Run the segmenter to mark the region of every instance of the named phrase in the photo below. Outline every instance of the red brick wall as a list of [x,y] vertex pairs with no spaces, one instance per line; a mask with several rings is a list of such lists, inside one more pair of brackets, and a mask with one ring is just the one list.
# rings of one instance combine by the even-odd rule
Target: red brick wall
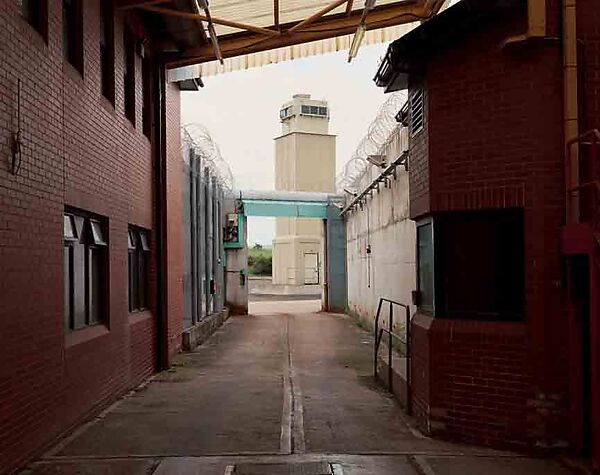
[[168,315],[169,351],[170,356],[181,348],[181,334],[183,330],[183,276],[184,272],[183,265],[182,205],[182,193],[181,189],[182,175],[182,164],[179,90],[171,84],[167,89],[167,202],[167,224],[168,234],[167,238],[168,244],[167,254],[168,266],[168,305],[169,311]]
[[[562,55],[558,42],[525,43],[501,48],[502,41],[510,35],[524,31],[524,17],[486,25],[429,60],[427,71],[429,156],[430,212],[511,207],[523,207],[525,212],[526,315],[521,334],[505,348],[491,337],[506,338],[505,326],[491,324],[474,332],[468,323],[456,321],[434,322],[428,338],[428,348],[415,346],[415,373],[429,371],[418,366],[428,352],[430,361],[429,404],[435,401],[439,383],[443,382],[447,407],[442,408],[442,415],[431,415],[432,421],[443,421],[443,431],[474,442],[495,443],[503,441],[553,443],[566,437],[568,377],[565,334],[567,322],[560,282],[559,230],[564,214],[562,107]],[[485,403],[480,410],[474,410],[468,392],[461,392],[461,382],[453,376],[462,372],[473,379],[468,367],[449,366],[444,362],[457,359],[463,350],[472,356],[481,371],[488,366],[491,373],[510,370],[514,377],[497,379],[501,383],[487,392],[481,378],[493,379],[493,373],[471,380],[471,394],[478,394]],[[504,400],[516,406],[527,403],[530,431],[521,431],[522,413],[509,409],[497,414],[491,409],[502,406]],[[493,358],[505,358],[507,366],[489,364]],[[452,342],[445,341],[449,330],[444,325],[451,325]]]
[[[132,223],[153,230],[152,173],[151,145],[142,132],[141,84],[138,80],[136,129],[124,117],[123,86],[122,18],[117,19],[115,28],[116,108],[101,95],[99,76],[99,0],[85,0],[84,32],[85,56],[83,77],[63,59],[61,45],[61,3],[49,1],[49,33],[47,42],[21,18],[13,1],[0,2],[0,105],[0,311],[2,357],[0,365],[0,472],[20,465],[59,434],[101,405],[134,386],[153,371],[155,363],[155,323],[152,312],[130,316],[127,303],[127,224]],[[62,217],[65,204],[105,216],[108,220],[110,305],[107,325],[68,334],[63,330]],[[22,81],[23,164],[18,177],[9,173],[11,134],[16,129],[16,84],[19,77]],[[172,130],[179,130],[177,110],[170,114]],[[177,304],[169,317],[174,327],[180,314]],[[171,90],[169,104],[177,105],[178,93]],[[141,77],[141,64],[137,61],[137,78]],[[171,195],[177,195],[174,182]]]
[[422,88],[424,96],[424,130],[409,139],[409,162],[410,172],[409,177],[410,199],[410,217],[413,218],[428,212],[430,208],[430,185],[429,162],[429,135],[427,131],[429,118],[428,97],[427,83],[426,78],[416,77],[411,79],[411,90],[414,88]]
[[412,318],[411,329],[411,388],[412,406],[413,414],[421,428],[426,433],[430,433],[429,418],[431,377],[430,372],[430,357],[429,334],[432,319],[418,313]]
[[471,443],[510,447],[532,445],[537,441],[536,424],[531,417],[529,405],[534,396],[531,378],[525,325],[520,323],[478,322],[443,320],[417,315],[413,323],[413,340],[419,349],[412,366],[417,370],[413,375],[413,403],[415,414],[428,433]]
[[[577,4],[577,14],[578,38],[580,42],[580,95],[580,128],[582,132],[592,129],[600,129],[600,9],[596,0],[579,0]],[[598,395],[600,388],[600,374],[596,373],[595,377],[592,375],[593,433],[592,441],[595,466],[596,470],[600,470],[600,401]],[[598,308],[598,301],[600,293],[600,267],[596,266],[591,271],[590,278],[592,287],[591,318],[600,323],[600,308]],[[596,350],[592,349],[592,363],[598,372],[600,365],[600,353],[597,349],[597,343],[600,339],[600,329],[597,323],[592,325],[589,334],[594,348],[594,341]],[[596,260],[600,263],[600,254],[596,254]]]

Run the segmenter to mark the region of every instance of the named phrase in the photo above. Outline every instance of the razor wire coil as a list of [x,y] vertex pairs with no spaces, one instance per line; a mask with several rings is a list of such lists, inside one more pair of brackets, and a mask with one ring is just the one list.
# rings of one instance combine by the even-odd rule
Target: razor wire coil
[[182,126],[182,144],[186,145],[195,152],[197,156],[201,157],[204,166],[208,168],[210,175],[214,177],[220,185],[226,194],[232,195],[235,188],[235,183],[232,171],[230,165],[222,156],[219,146],[212,137],[209,131],[204,125],[197,123],[191,123]]
[[381,154],[393,139],[398,130],[402,127],[396,120],[396,116],[407,99],[407,95],[403,90],[390,95],[380,108],[375,118],[370,124],[364,137],[361,139],[352,155],[336,178],[336,187],[339,193],[344,189],[356,190],[361,179],[367,171],[369,164],[367,156]]

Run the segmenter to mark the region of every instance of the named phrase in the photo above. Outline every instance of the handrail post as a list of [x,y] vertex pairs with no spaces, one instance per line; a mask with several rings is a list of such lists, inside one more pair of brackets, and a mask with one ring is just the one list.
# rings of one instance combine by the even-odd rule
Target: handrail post
[[377,311],[375,320],[374,339],[374,362],[373,360],[374,368],[373,366],[374,372],[374,378],[377,379],[377,366],[378,362],[377,360],[378,356],[379,342],[378,340],[379,324],[380,313],[382,305],[383,299],[380,298]]
[[406,353],[405,357],[406,365],[406,411],[408,415],[412,415],[412,405],[411,382],[411,363],[412,359],[411,350],[411,325],[410,310],[409,306],[405,306],[406,322]]
[[389,329],[388,338],[388,387],[390,392],[393,393],[393,381],[392,358],[392,343],[393,321],[393,304],[394,303],[390,302],[389,308],[388,331]]

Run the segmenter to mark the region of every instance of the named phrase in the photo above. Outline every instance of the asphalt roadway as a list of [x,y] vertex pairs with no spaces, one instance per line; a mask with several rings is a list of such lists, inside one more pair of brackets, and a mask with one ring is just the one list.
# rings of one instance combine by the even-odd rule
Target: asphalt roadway
[[516,475],[527,474],[564,475],[571,472],[554,461],[528,458],[514,454],[443,442],[425,437],[416,429],[395,401],[372,377],[372,336],[357,327],[344,315],[319,313],[319,301],[269,302],[251,302],[251,316],[233,317],[204,344],[193,352],[178,355],[173,368],[160,374],[63,439],[24,472],[30,475],[50,474],[123,475],[151,474],[204,475],[245,474],[249,475],[326,474],[361,475]]

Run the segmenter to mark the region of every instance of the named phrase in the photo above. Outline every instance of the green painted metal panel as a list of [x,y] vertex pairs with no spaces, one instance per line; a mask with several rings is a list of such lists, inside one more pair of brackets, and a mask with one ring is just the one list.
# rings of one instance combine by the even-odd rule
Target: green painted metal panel
[[329,215],[326,224],[327,280],[327,311],[334,312],[345,313],[347,305],[347,280],[346,257],[346,229],[344,220],[339,213],[339,209],[333,205],[328,208]]
[[245,245],[245,236],[244,232],[245,224],[245,217],[242,213],[237,213],[238,223],[238,233],[237,240],[233,241],[224,241],[224,249],[242,249]]
[[283,201],[259,200],[242,200],[244,207],[244,216],[251,216],[278,217],[305,218],[312,218],[325,219],[327,216],[327,203],[321,202],[305,202]]

